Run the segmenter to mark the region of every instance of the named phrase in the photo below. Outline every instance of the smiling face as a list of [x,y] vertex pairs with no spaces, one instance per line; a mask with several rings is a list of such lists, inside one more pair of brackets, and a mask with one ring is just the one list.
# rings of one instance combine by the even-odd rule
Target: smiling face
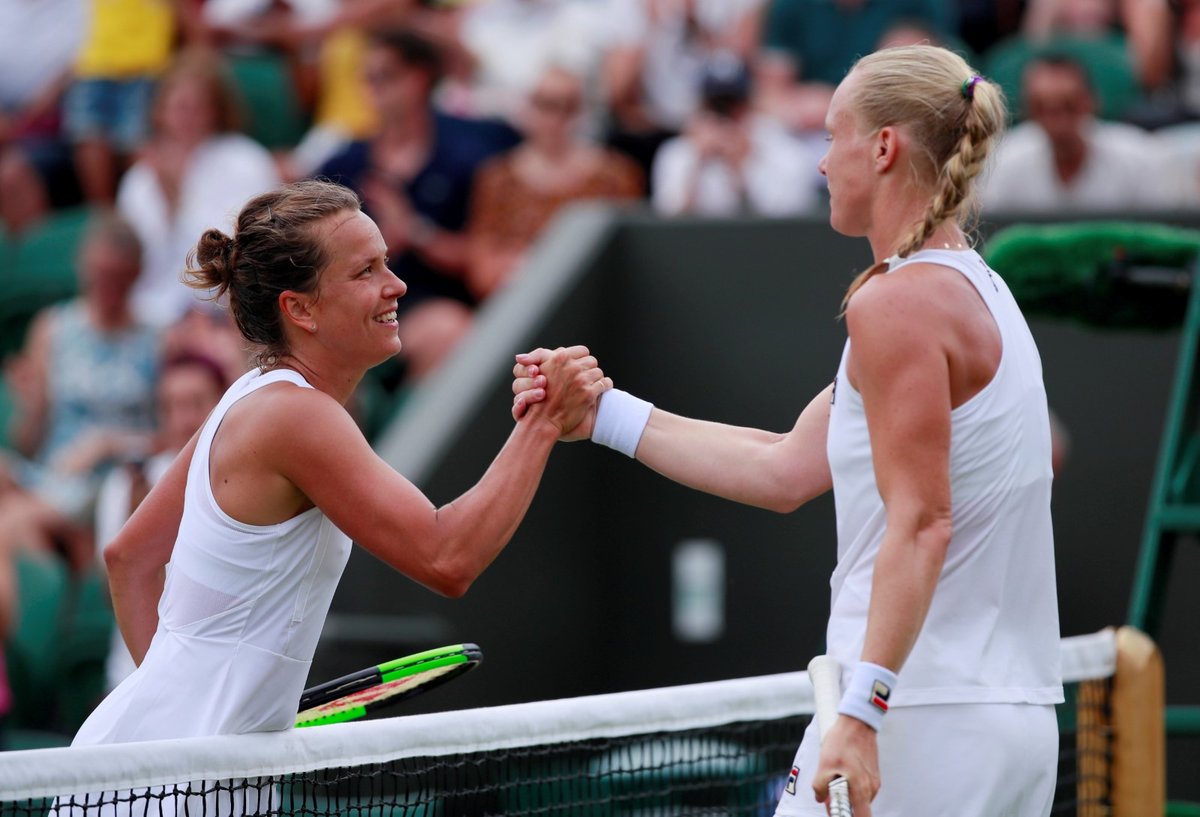
[[838,87],[831,99],[825,121],[829,145],[817,168],[828,181],[831,212],[831,226],[840,233],[850,236],[863,236],[868,229],[874,179],[873,160],[874,134],[865,130],[852,106],[854,91],[858,78],[853,71]]
[[330,263],[321,271],[316,294],[304,297],[310,313],[311,323],[317,329],[311,334],[321,345],[334,351],[349,365],[360,364],[367,369],[397,354],[402,346],[397,333],[397,300],[405,294],[407,287],[387,266],[386,245],[377,226],[364,212],[338,212],[315,227],[325,244]]

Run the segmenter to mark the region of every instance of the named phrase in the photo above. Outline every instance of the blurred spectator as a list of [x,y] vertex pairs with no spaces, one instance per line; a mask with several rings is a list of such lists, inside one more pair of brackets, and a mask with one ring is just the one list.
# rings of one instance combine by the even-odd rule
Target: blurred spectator
[[156,79],[169,66],[180,23],[194,17],[194,6],[187,0],[88,0],[89,23],[63,103],[63,129],[74,146],[75,161],[83,195],[89,203],[112,204],[119,175],[146,135]]
[[[96,504],[95,541],[99,555],[169,466],[179,452],[199,429],[224,392],[229,382],[220,364],[215,360],[201,354],[185,353],[165,359],[156,389],[158,426],[152,451],[146,455],[127,458],[108,473],[100,488]],[[111,689],[136,668],[119,631],[114,628],[106,670],[107,688]]]
[[1132,125],[1099,121],[1095,116],[1095,101],[1085,67],[1069,57],[1041,57],[1026,65],[1022,97],[1029,121],[1014,127],[1001,142],[981,188],[982,204],[991,210],[1058,213],[1150,209],[1172,206],[1151,135]]
[[756,68],[759,104],[765,110],[787,122],[793,129],[803,131],[823,129],[824,110],[809,98],[815,93],[827,99],[857,58],[878,48],[885,32],[898,23],[916,24],[936,34],[938,41],[948,42],[956,31],[952,3],[944,0],[771,0],[761,39],[762,44]]
[[408,294],[400,300],[399,333],[405,345],[400,357],[409,377],[418,378],[433,370],[469,328],[475,301],[465,283],[468,257],[465,230],[471,191],[477,169],[486,159],[514,145],[519,137],[507,127],[448,116],[433,108],[430,98],[440,75],[440,53],[427,39],[409,30],[375,33],[365,56],[366,77],[380,122],[378,134],[373,139],[354,142],[323,166],[318,175],[346,184],[362,196],[366,209],[378,224],[389,249],[391,268],[408,284]]
[[251,367],[254,350],[248,347],[234,323],[230,312],[225,308],[210,303],[190,310],[174,324],[164,330],[161,339],[161,357],[166,360],[202,356],[216,363],[220,368],[225,380],[231,384]]
[[606,5],[594,0],[480,0],[466,6],[462,17],[459,38],[473,65],[469,107],[459,109],[470,115],[500,117],[516,125],[525,99],[544,69],[551,64],[561,65],[586,78],[596,73],[606,38]]
[[958,18],[957,31],[964,44],[976,54],[982,54],[998,42],[1018,32],[1026,0],[957,0]]
[[1122,43],[1127,52],[1135,74],[1143,89],[1159,88],[1168,80],[1172,67],[1172,14],[1168,0],[1029,0],[1023,23],[1023,35],[1036,41],[1045,41],[1057,35],[1066,35],[1088,40]]
[[170,326],[197,302],[195,293],[181,281],[187,254],[201,233],[209,227],[230,228],[237,211],[247,199],[280,183],[273,158],[268,151],[238,130],[239,119],[234,92],[219,57],[210,51],[191,50],[181,53],[161,80],[153,105],[153,132],[139,159],[121,179],[116,206],[136,230],[143,245],[143,270],[134,292],[134,308],[140,320],[155,326]]
[[608,138],[609,144],[633,157],[649,175],[655,153],[663,142],[679,133],[687,124],[700,104],[699,85],[705,60],[717,53],[728,50],[746,60],[756,48],[764,0],[610,0],[611,45],[604,59],[604,86],[612,121]]
[[[90,527],[92,505],[101,475],[116,460],[144,453],[150,444],[153,421],[153,385],[157,377],[158,333],[135,320],[129,298],[140,269],[140,244],[132,228],[114,215],[98,215],[89,227],[80,249],[79,297],[45,309],[35,318],[23,350],[9,362],[6,375],[16,405],[9,436],[18,454],[8,464],[15,483],[37,501],[22,503],[31,543],[53,549],[60,544],[56,529],[65,524]],[[80,564],[79,553],[71,553],[72,563]]]
[[1178,96],[1180,107],[1188,119],[1200,119],[1200,0],[1179,0],[1176,42],[1176,49],[1178,57]]
[[528,95],[522,120],[525,141],[513,150],[489,161],[481,168],[472,199],[470,227],[470,260],[467,282],[472,294],[481,301],[506,282],[546,224],[563,205],[583,199],[637,199],[643,195],[645,183],[641,169],[630,159],[619,152],[594,146],[580,136],[578,126],[583,105],[583,82],[579,76],[563,68],[553,66],[545,70]]
[[1172,72],[1172,14],[1167,0],[1030,0],[1024,14],[1020,33],[996,44],[985,56],[985,68],[989,77],[1000,84],[1010,98],[1018,98],[1024,66],[1032,59],[1046,55],[1069,55],[1088,69],[1097,103],[1098,115],[1106,119],[1138,118],[1151,93],[1165,86]]
[[61,136],[59,106],[84,32],[84,0],[43,0],[39,2],[0,2],[0,225],[16,234],[44,216],[52,207],[79,203],[79,193],[70,151]]
[[309,56],[313,73],[313,113],[311,126],[297,145],[280,158],[284,180],[292,181],[313,175],[327,161],[353,141],[369,137],[377,128],[377,120],[363,76],[363,55],[368,43],[368,30],[379,27],[390,28],[413,22],[422,10],[416,0],[342,0],[330,19],[308,24],[299,19],[290,21],[284,39]]
[[751,82],[748,68],[733,54],[720,54],[708,61],[701,84],[703,103],[683,134],[665,143],[654,160],[654,208],[663,214],[732,215],[742,213],[777,216],[801,213],[815,206],[818,201],[816,169],[819,157],[775,120],[755,113],[750,106]]

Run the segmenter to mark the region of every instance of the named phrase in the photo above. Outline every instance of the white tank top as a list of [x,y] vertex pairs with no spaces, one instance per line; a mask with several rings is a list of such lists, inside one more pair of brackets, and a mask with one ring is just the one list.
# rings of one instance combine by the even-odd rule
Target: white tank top
[[[974,285],[997,323],[1003,347],[1000,363],[990,384],[951,413],[950,480],[954,531],[927,618],[901,674],[892,706],[958,703],[1055,703],[1063,701],[1059,653],[1059,630],[1050,506],[1052,474],[1049,417],[1039,354],[1027,325],[1006,284],[972,251],[925,250],[893,263],[889,272],[908,262],[936,263],[958,270]],[[876,483],[863,402],[845,374],[851,343],[847,340],[835,383],[827,443],[837,517],[838,563],[831,578],[832,608],[827,633],[827,650],[848,671],[860,658],[864,642],[874,565],[885,530],[886,514]]]
[[305,388],[312,388],[298,373],[283,369],[261,374],[256,368],[242,377],[229,389],[202,428],[188,472],[183,515],[158,609],[159,625],[143,664],[102,702],[77,733],[74,745],[289,729],[292,725],[324,620],[351,549],[351,542],[316,507],[275,526],[246,525],[228,516],[216,503],[208,474],[212,440],[228,409],[238,400],[261,387],[283,381]]

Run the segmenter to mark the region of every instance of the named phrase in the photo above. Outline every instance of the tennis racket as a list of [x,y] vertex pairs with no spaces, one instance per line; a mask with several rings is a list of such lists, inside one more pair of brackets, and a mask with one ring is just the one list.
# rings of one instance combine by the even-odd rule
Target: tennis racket
[[403,657],[358,671],[305,690],[301,698],[295,725],[299,727],[322,725],[355,720],[379,709],[413,697],[445,683],[472,669],[482,661],[482,652],[476,644],[468,643],[438,648]]
[[[833,659],[825,655],[813,657],[808,666],[808,674],[813,687],[817,722],[820,738],[823,743],[827,729],[831,728],[838,715],[837,711],[841,696],[841,670],[839,664]],[[829,810],[831,817],[852,817],[853,813],[850,802],[848,781],[841,777],[834,777],[829,784]]]

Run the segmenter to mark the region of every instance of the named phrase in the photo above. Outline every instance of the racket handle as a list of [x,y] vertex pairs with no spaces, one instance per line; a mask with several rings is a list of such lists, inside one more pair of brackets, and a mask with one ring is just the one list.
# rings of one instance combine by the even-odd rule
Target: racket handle
[[830,780],[829,789],[829,809],[830,817],[852,817],[853,813],[850,802],[849,787],[848,781],[840,776]]
[[837,719],[841,695],[841,669],[837,661],[825,655],[820,655],[813,658],[808,665],[808,673],[814,692],[815,712],[821,741]]
[[[815,713],[821,741],[837,719],[841,693],[841,668],[837,661],[825,655],[813,657],[809,664],[808,672],[814,691]],[[835,777],[830,781],[828,801],[830,817],[852,817],[849,793],[849,783],[845,778]]]

